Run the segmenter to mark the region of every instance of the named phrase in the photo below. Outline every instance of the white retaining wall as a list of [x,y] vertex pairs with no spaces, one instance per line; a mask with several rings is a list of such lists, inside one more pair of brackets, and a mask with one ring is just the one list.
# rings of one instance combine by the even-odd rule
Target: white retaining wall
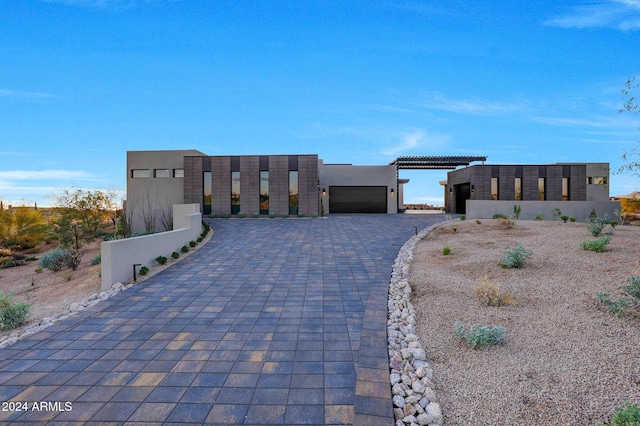
[[160,233],[125,239],[103,242],[101,246],[101,285],[102,291],[107,291],[114,283],[127,281],[133,277],[133,265],[138,264],[149,267],[153,266],[156,257],[161,256],[169,257],[173,251],[178,251],[184,245],[197,239],[202,231],[202,218],[198,204],[173,205],[173,218],[174,230]]
[[579,221],[583,221],[588,218],[593,209],[599,215],[608,214],[610,220],[616,220],[615,211],[621,209],[620,201],[516,201],[484,200],[466,200],[466,216],[471,219],[491,218],[495,213],[503,213],[513,217],[513,205],[520,205],[521,209],[520,219],[535,219],[538,213],[544,214],[544,220],[550,220],[554,217],[552,212],[554,208],[559,208],[563,215],[576,218]]

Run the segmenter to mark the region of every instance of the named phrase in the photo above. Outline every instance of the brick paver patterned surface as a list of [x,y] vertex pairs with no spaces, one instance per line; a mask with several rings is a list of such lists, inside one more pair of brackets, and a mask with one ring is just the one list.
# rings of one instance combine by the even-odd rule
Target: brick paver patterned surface
[[444,219],[442,215],[332,215],[326,219],[211,219],[214,234],[209,243],[187,258],[134,287],[0,351],[0,423],[78,424],[92,422],[103,424],[329,424],[392,425],[393,420],[386,340],[387,294],[391,266],[402,244],[418,230]]

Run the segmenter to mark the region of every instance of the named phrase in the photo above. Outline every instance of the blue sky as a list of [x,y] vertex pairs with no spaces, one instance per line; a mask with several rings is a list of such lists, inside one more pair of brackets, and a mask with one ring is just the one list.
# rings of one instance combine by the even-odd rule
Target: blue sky
[[[48,194],[59,188],[125,188],[126,150],[197,149],[209,155],[316,153],[328,163],[386,164],[401,155],[486,155],[490,164],[604,161],[618,169],[621,155],[640,141],[640,116],[618,113],[625,100],[620,92],[629,75],[640,74],[640,0],[519,2],[513,1],[310,0],[306,1],[154,0],[21,0],[1,3],[0,12],[0,197],[6,204],[27,201],[49,206]],[[401,171],[400,177],[412,179],[406,187],[405,202],[442,204],[442,191],[437,181],[447,178],[443,171]],[[611,195],[640,190],[639,177],[611,174]]]

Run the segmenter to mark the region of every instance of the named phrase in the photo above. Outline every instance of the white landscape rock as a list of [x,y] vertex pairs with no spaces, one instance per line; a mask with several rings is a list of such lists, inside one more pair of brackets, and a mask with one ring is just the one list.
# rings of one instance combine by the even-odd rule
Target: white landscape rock
[[[412,290],[408,280],[414,248],[419,241],[424,238],[439,224],[425,229],[406,242],[400,250],[394,263],[391,275],[387,307],[388,311],[387,333],[388,337],[388,348],[390,363],[390,377],[392,389],[396,426],[409,425],[432,425],[442,426],[443,418],[432,381],[433,371],[427,361],[426,353],[422,347],[416,329],[416,312],[410,300]],[[403,417],[399,418],[402,413]]]

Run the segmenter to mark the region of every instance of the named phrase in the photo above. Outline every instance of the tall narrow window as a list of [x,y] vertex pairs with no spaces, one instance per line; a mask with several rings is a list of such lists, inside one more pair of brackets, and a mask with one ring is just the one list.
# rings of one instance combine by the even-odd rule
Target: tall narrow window
[[231,214],[236,214],[240,212],[240,172],[236,171],[231,172]]
[[260,214],[265,214],[263,215],[269,214],[269,171],[260,171]]
[[212,196],[212,172],[203,172],[203,214],[207,215],[211,214]]
[[516,176],[515,181],[515,188],[514,199],[519,201],[522,200],[522,178]]
[[289,171],[289,214],[298,214],[298,198],[299,193],[298,186],[298,171]]
[[538,199],[543,202],[546,198],[546,178],[542,177],[538,178]]
[[499,198],[499,183],[498,185],[499,179],[500,178],[494,177],[492,178],[491,179],[491,196],[492,200],[498,200]]
[[570,199],[569,196],[569,178],[562,178],[562,199],[563,201],[567,201]]

